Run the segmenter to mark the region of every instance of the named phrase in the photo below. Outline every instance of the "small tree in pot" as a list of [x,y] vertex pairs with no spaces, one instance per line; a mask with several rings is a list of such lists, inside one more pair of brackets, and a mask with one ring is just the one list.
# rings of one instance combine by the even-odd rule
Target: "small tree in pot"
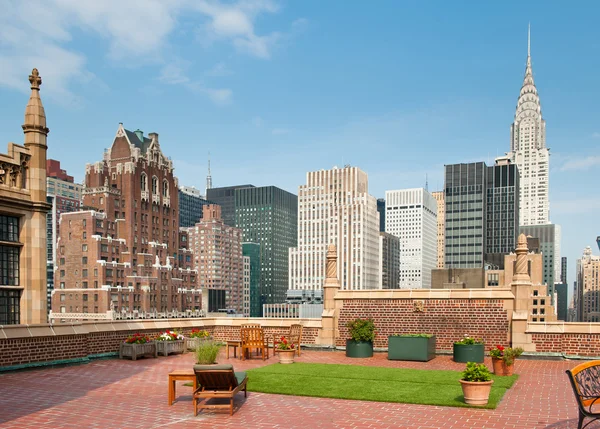
[[373,356],[373,341],[375,337],[375,327],[373,319],[365,319],[357,318],[347,323],[347,325],[351,339],[346,340],[346,356],[351,357],[364,358]]
[[500,375],[509,376],[513,374],[514,368],[514,361],[525,351],[519,347],[514,348],[508,347],[503,347],[502,345],[498,345],[490,350],[490,355],[492,358],[493,370],[496,375]]
[[464,399],[466,404],[483,406],[487,404],[493,381],[489,370],[485,364],[478,364],[474,362],[468,362],[460,380],[461,385],[463,392]]

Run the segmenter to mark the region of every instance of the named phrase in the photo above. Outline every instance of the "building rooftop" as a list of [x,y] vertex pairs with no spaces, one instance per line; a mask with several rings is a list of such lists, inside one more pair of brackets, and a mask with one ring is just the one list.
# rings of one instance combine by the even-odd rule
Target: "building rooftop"
[[[479,429],[483,428],[548,429],[572,428],[577,426],[577,407],[565,370],[576,366],[581,361],[517,360],[516,371],[520,376],[495,410],[488,410],[289,396],[249,392],[246,399],[242,393],[236,396],[233,417],[224,412],[203,411],[194,418],[190,387],[177,384],[177,400],[172,406],[168,405],[168,372],[179,369],[188,369],[194,364],[194,353],[155,358],[144,358],[136,361],[112,359],[99,360],[83,365],[0,373],[0,426],[4,428],[79,428],[84,427],[137,428],[240,428],[249,427],[272,428],[418,428]],[[429,362],[388,361],[386,353],[376,353],[372,359],[348,359],[343,352],[305,350],[296,361],[426,369],[463,370],[464,364],[453,363],[450,356],[438,356]],[[221,354],[218,363],[232,363],[237,371],[277,363],[273,357],[265,361],[254,359],[242,361]],[[600,428],[598,423],[587,428]],[[487,357],[486,364],[491,368],[491,363]]]

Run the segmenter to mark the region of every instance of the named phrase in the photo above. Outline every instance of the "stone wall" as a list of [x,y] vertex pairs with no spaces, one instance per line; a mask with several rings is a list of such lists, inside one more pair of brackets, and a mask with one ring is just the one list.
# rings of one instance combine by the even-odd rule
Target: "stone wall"
[[545,353],[556,353],[568,356],[593,357],[600,357],[600,323],[567,323],[559,321],[560,322],[542,323],[530,323],[526,332],[531,336],[532,340],[536,346],[536,352]]

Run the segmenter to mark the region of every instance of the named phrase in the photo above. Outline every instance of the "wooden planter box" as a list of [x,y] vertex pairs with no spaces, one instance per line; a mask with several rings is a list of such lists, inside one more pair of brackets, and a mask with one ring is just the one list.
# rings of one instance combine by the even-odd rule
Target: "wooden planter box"
[[484,344],[475,344],[471,345],[453,344],[453,360],[456,362],[465,363],[469,362],[484,363]]
[[435,358],[436,344],[436,336],[426,337],[398,336],[388,336],[388,360],[395,360],[421,361],[425,362]]
[[185,339],[186,345],[186,349],[195,351],[200,343],[206,341],[212,340],[212,337],[206,337],[202,338],[187,338]]
[[157,347],[154,341],[142,344],[135,344],[121,343],[119,351],[119,358],[128,357],[135,361],[138,357],[145,356],[151,356],[156,359],[157,355]]
[[355,341],[350,339],[346,341],[346,356],[354,358],[365,358],[373,356],[373,343],[369,341]]
[[185,340],[175,340],[173,341],[156,341],[157,353],[166,356],[171,353],[183,353],[186,351],[185,344]]

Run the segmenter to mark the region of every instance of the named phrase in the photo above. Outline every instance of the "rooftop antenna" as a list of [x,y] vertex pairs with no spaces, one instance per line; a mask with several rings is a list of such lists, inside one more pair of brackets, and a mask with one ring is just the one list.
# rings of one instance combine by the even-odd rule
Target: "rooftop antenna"
[[208,172],[206,180],[206,196],[207,194],[209,189],[212,189],[212,180],[210,164],[210,152],[208,152]]
[[425,190],[428,191],[428,176],[426,172],[426,179],[425,186]]

